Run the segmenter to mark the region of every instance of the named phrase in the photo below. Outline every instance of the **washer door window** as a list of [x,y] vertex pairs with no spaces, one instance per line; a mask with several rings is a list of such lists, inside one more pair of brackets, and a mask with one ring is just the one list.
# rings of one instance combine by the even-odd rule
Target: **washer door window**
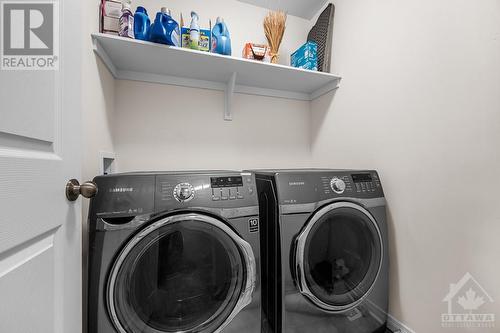
[[212,217],[200,214],[181,214],[168,217],[153,223],[130,240],[118,257],[111,272],[108,285],[108,306],[113,322],[120,333],[200,332],[220,332],[243,307],[250,303],[255,281],[255,260],[251,247],[224,223]]
[[295,254],[295,275],[300,292],[320,308],[330,311],[344,311],[353,307],[360,303],[371,290],[378,275],[381,267],[383,251],[381,234],[377,224],[369,212],[360,206],[345,201],[328,205],[316,212],[299,235],[296,241]]

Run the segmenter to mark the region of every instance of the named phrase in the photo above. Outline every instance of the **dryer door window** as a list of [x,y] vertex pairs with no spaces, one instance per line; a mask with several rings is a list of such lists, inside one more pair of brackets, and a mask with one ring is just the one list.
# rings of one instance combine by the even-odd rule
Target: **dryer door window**
[[344,202],[329,205],[316,212],[297,238],[295,250],[295,274],[300,291],[316,305],[326,310],[335,311],[344,311],[357,305],[371,290],[381,268],[383,252],[383,246],[380,231],[376,222],[368,211],[356,204]]
[[110,274],[107,297],[110,315],[118,331],[123,333],[204,332],[216,332],[229,323],[240,310],[250,302],[255,282],[255,261],[251,247],[224,223],[212,217],[199,214],[182,214],[168,217],[153,223],[130,240],[118,257]]

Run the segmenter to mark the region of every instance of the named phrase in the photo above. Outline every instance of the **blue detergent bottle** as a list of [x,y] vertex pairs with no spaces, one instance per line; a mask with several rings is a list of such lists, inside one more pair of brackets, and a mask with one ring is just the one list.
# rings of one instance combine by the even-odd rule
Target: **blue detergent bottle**
[[149,35],[151,26],[151,22],[146,9],[142,6],[138,6],[134,15],[134,34],[136,39],[148,41],[150,37]]
[[170,14],[170,10],[164,7],[162,7],[160,12],[157,13],[155,20],[151,28],[150,41],[163,44],[174,46],[180,46],[180,32],[178,23],[174,20],[172,18]]
[[215,25],[212,31],[212,52],[224,55],[232,55],[231,47],[231,43],[229,31],[227,27],[222,18],[218,17]]

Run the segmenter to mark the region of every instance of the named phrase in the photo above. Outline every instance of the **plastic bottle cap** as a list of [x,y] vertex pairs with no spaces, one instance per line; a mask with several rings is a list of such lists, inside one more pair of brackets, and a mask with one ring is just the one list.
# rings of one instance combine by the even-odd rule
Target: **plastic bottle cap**
[[190,27],[191,30],[195,30],[199,31],[200,30],[198,22],[199,18],[198,14],[196,12],[192,11],[191,14],[192,19]]
[[136,12],[143,13],[147,14],[147,10],[143,7],[142,6],[138,6],[136,10]]

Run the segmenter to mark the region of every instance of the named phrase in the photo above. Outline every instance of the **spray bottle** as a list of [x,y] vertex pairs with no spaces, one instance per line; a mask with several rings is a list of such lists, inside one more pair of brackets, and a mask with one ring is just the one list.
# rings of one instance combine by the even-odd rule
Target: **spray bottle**
[[200,32],[200,28],[198,23],[199,19],[199,18],[196,12],[192,11],[191,14],[191,18],[192,18],[190,27],[190,31],[189,44],[191,49],[199,50]]

